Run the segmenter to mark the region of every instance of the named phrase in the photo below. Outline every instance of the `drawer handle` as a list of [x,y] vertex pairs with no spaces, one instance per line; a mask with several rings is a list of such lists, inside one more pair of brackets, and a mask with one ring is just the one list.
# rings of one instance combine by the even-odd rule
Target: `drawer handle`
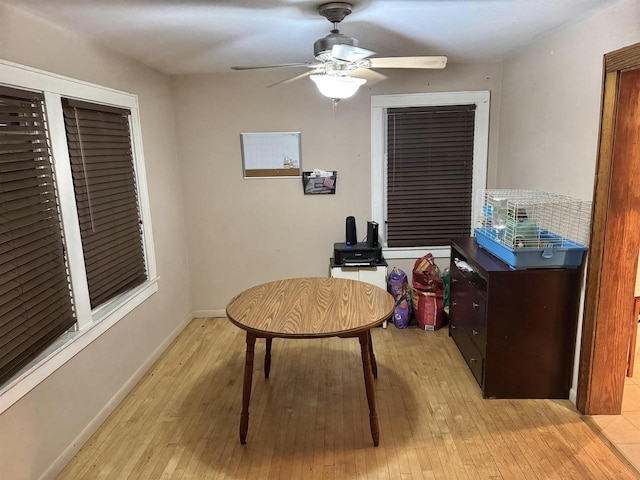
[[472,329],[472,334],[475,336],[479,335],[479,331],[474,329],[473,331]]
[[472,363],[477,363],[477,359],[473,358],[471,358],[470,361]]
[[457,306],[457,302],[455,301],[453,301],[452,304],[452,306]]
[[458,279],[454,278],[452,278],[451,281],[453,283],[457,283],[458,281]]
[[451,330],[455,330],[456,328],[457,327],[453,324],[450,324],[450,328]]
[[479,304],[474,302],[472,303],[473,307],[474,308],[478,308],[479,306]]

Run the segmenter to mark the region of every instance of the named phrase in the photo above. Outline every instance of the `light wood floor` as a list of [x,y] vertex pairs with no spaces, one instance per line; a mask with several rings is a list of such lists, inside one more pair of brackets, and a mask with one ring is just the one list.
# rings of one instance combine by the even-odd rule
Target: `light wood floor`
[[[598,415],[589,417],[596,427],[620,454],[635,467],[635,469],[640,471],[640,348],[636,348],[634,376],[626,377],[620,415]],[[637,346],[640,346],[640,329],[637,333]]]
[[224,319],[196,319],[191,323],[146,376],[61,473],[59,479],[301,479],[305,478],[376,479],[630,479],[634,476],[583,421],[569,401],[533,400],[482,400],[479,389],[445,328],[434,333],[411,329],[374,329],[373,339],[379,370],[376,388],[381,435],[379,448],[372,445],[358,341],[354,339],[274,340],[270,379],[264,380],[262,366],[264,340],[256,345],[256,361],[247,445],[241,446],[238,437],[244,355],[244,333]]

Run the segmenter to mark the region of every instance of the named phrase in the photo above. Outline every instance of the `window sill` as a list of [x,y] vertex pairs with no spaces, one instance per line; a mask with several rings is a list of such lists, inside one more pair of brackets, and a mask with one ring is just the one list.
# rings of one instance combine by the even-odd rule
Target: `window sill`
[[385,259],[418,259],[430,253],[436,258],[449,258],[451,250],[450,246],[434,246],[432,247],[406,247],[402,248],[396,247],[383,247],[383,255]]
[[158,290],[158,277],[146,282],[135,289],[117,298],[93,312],[93,322],[77,332],[69,332],[55,342],[36,359],[28,365],[4,386],[0,388],[0,415],[33,389],[114,325],[146,300]]

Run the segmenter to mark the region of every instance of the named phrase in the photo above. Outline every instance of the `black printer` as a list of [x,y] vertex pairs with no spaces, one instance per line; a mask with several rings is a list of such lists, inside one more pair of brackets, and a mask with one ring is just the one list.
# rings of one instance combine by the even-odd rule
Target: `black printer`
[[337,266],[375,266],[383,262],[382,251],[381,246],[372,247],[367,243],[356,243],[352,245],[345,243],[334,243],[334,261]]

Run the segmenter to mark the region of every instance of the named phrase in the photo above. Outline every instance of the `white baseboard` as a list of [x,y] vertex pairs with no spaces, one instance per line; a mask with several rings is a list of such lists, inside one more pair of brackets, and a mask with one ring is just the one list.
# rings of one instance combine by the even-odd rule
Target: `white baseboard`
[[64,468],[90,437],[124,399],[127,395],[138,383],[144,375],[152,366],[155,362],[189,323],[195,318],[193,312],[187,315],[134,373],[80,433],[74,440],[58,457],[47,469],[41,476],[39,480],[45,480],[54,479]]
[[218,310],[196,310],[192,312],[194,318],[206,318],[210,317],[217,318],[226,318],[226,310],[222,309]]
[[571,388],[569,394],[569,400],[574,404],[572,405],[577,406],[577,391],[575,388]]

